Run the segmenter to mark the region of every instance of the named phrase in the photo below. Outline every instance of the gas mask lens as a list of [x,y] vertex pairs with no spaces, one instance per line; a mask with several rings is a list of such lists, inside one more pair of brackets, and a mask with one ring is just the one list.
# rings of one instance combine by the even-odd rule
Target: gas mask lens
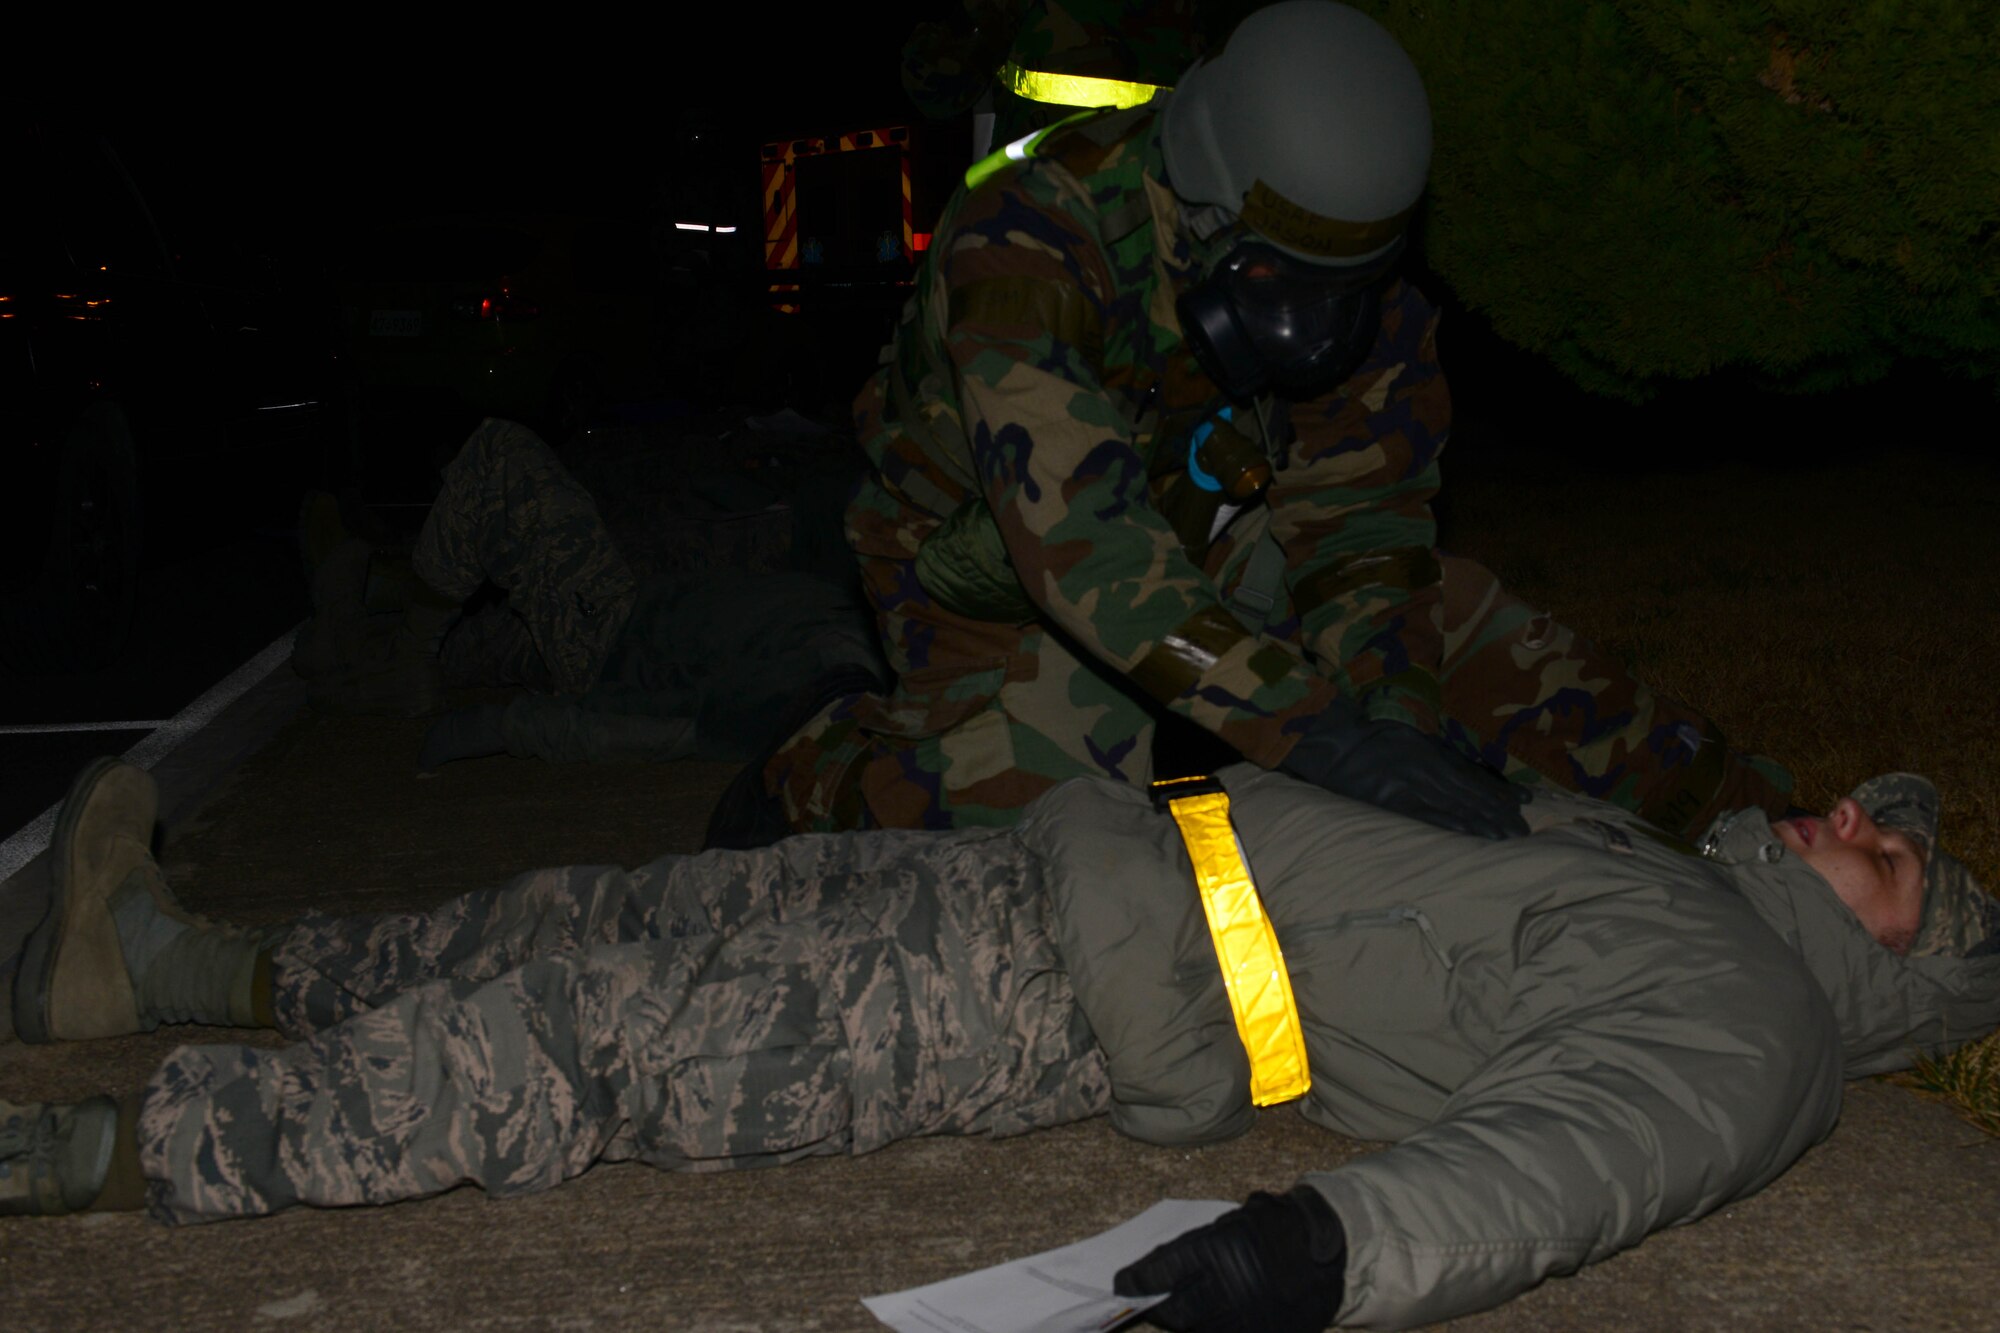
[[1263,243],[1247,240],[1234,246],[1203,281],[1185,293],[1177,304],[1183,327],[1203,368],[1230,397],[1245,399],[1272,388],[1293,397],[1309,396],[1332,387],[1355,370],[1373,343],[1380,318],[1379,291],[1401,245],[1379,260],[1353,269],[1307,263]]

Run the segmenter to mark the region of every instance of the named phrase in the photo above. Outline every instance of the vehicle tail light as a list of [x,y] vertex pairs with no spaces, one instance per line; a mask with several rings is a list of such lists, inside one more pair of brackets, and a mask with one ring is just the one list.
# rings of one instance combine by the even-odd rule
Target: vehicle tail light
[[455,318],[472,321],[530,318],[539,315],[539,308],[533,303],[504,291],[460,297],[452,302],[451,309]]

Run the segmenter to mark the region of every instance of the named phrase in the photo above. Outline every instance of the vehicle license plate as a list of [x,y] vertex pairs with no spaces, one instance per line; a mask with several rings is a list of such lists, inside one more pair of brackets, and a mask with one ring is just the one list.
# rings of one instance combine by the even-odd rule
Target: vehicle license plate
[[388,310],[379,309],[371,311],[370,336],[399,337],[413,337],[422,335],[422,312],[418,310]]

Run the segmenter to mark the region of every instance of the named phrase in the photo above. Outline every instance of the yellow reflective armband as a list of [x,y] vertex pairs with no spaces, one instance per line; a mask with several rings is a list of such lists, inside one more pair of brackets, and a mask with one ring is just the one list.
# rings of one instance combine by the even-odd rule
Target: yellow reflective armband
[[975,188],[1011,164],[1025,163],[1033,158],[1040,145],[1057,132],[1075,123],[1089,119],[1097,113],[1092,109],[1086,109],[1028,134],[994,151],[968,168],[963,179],[968,190]]
[[1160,85],[1032,70],[1010,61],[1003,65],[998,76],[1003,87],[1017,96],[1040,102],[1091,108],[1112,107],[1123,109],[1147,103],[1156,93],[1167,90]]
[[1310,1076],[1300,1020],[1284,957],[1234,833],[1227,794],[1212,777],[1191,777],[1153,783],[1152,796],[1172,813],[1187,848],[1239,1036],[1250,1061],[1252,1103],[1266,1107],[1304,1095],[1310,1087]]

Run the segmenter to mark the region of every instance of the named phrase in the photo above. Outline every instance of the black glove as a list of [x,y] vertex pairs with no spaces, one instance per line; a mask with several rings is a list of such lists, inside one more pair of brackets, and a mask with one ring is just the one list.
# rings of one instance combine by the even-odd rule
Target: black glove
[[1334,793],[1372,804],[1452,831],[1495,839],[1524,835],[1529,831],[1520,811],[1523,791],[1489,769],[1464,757],[1442,739],[1395,720],[1364,721],[1351,703],[1337,699],[1312,725],[1278,767]]
[[483,757],[505,752],[506,745],[500,726],[503,706],[487,704],[460,708],[444,714],[427,731],[420,749],[419,765],[422,770],[431,770],[456,760]]
[[1303,1185],[1282,1196],[1258,1191],[1243,1206],[1159,1246],[1118,1273],[1113,1282],[1117,1295],[1136,1296],[1172,1291],[1174,1296],[1147,1312],[1147,1321],[1180,1333],[1316,1333],[1330,1325],[1343,1297],[1346,1256],[1345,1234],[1338,1217],[1318,1191]]

